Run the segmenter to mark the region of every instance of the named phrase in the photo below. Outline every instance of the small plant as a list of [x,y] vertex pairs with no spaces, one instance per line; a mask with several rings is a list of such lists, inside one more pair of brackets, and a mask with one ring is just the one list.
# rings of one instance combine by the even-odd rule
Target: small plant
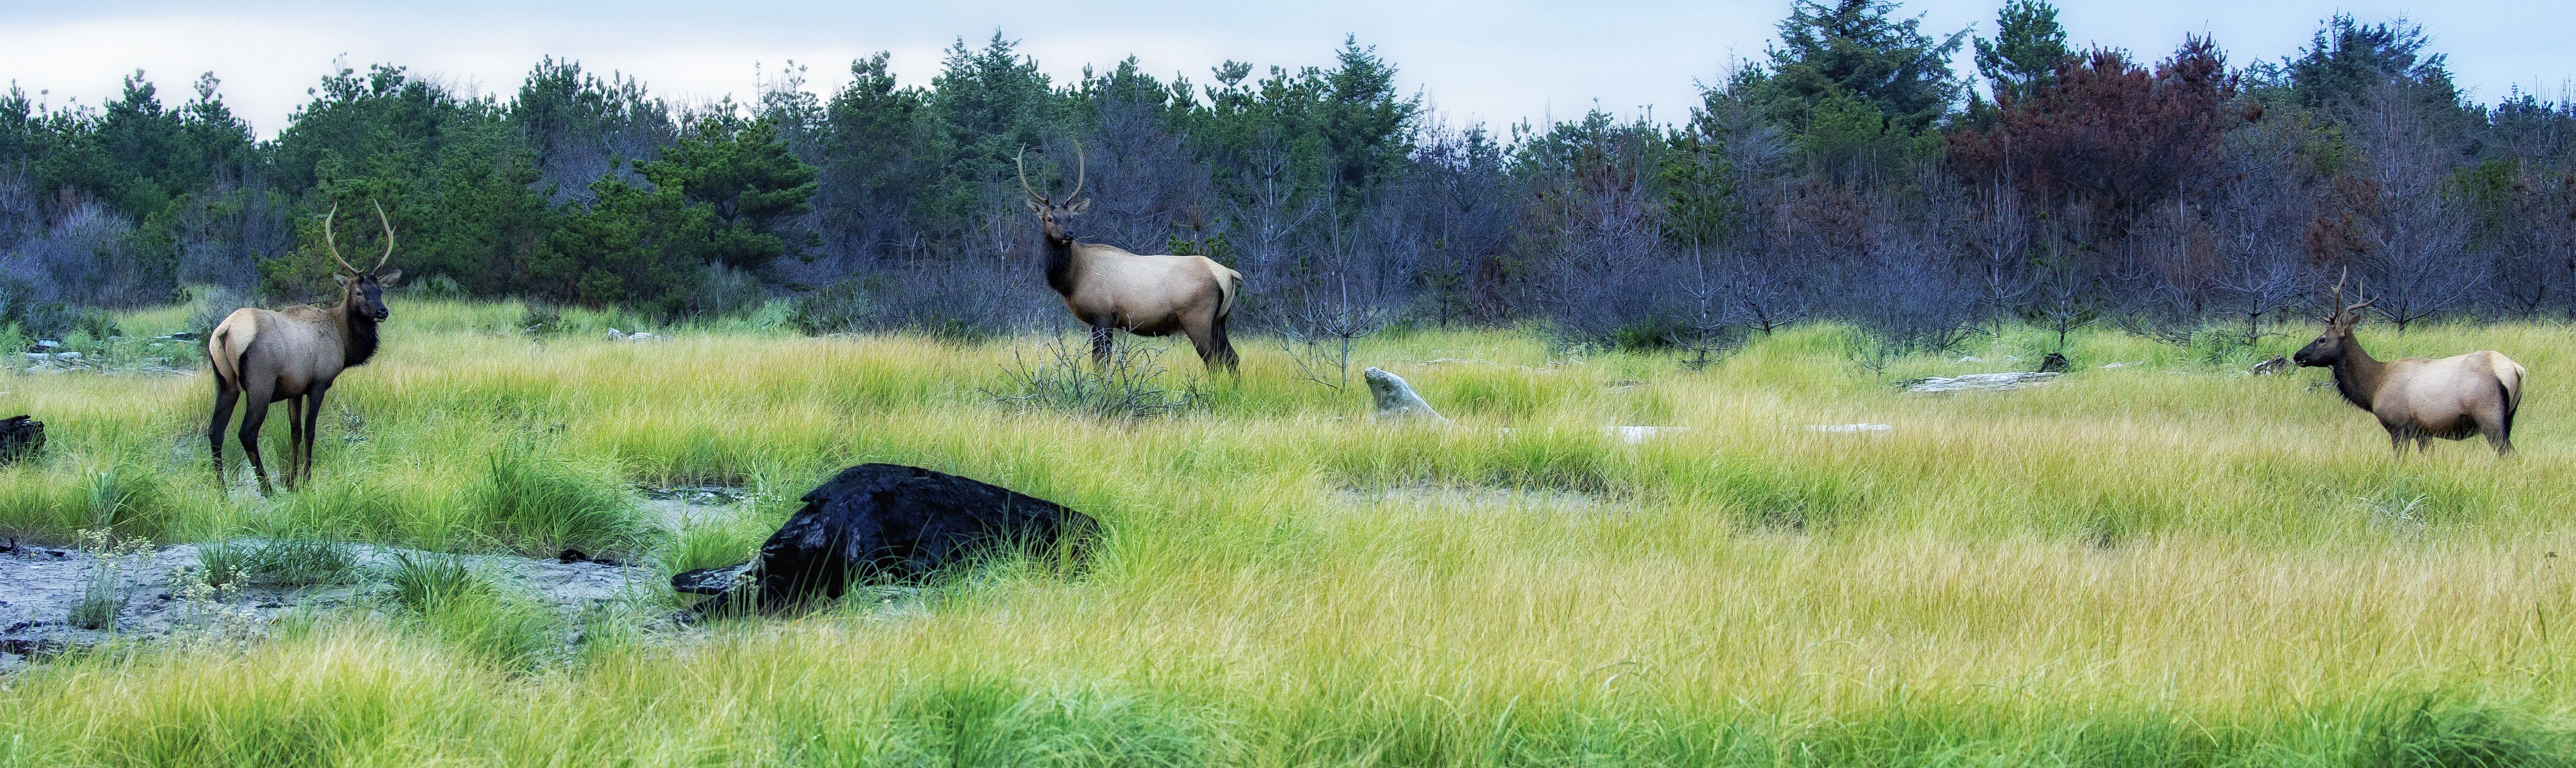
[[291,538],[270,542],[247,554],[239,570],[251,580],[269,586],[288,588],[356,583],[358,573],[354,559],[339,543],[320,539]]
[[530,303],[525,306],[519,318],[514,324],[520,331],[532,336],[548,336],[562,333],[567,330],[562,311],[559,307],[550,304]]
[[70,612],[69,620],[76,627],[94,630],[112,630],[116,616],[128,603],[130,594],[124,582],[126,574],[149,566],[156,556],[149,541],[141,538],[114,539],[112,532],[105,528],[94,528],[80,532],[80,547],[95,556],[90,577]]
[[1113,342],[1105,364],[1095,364],[1091,357],[1060,336],[1046,352],[1047,357],[1035,366],[1015,356],[1015,364],[1005,372],[1005,390],[983,392],[996,403],[1021,411],[1046,411],[1101,420],[1130,421],[1174,415],[1198,406],[1204,393],[1194,384],[1175,391],[1158,383],[1163,372],[1158,349]]
[[868,284],[860,279],[847,279],[796,297],[792,302],[786,321],[807,335],[818,335],[856,330],[869,318],[870,306]]
[[1342,300],[1337,303],[1310,301],[1307,307],[1294,314],[1283,330],[1280,342],[1305,379],[1337,391],[1350,384],[1350,366],[1353,348],[1357,341],[1383,330],[1389,324],[1386,314],[1373,307],[1352,305],[1345,290]]
[[232,586],[241,582],[246,574],[247,564],[246,552],[242,546],[231,542],[201,545],[197,551],[198,566],[194,571],[208,584],[218,587]]

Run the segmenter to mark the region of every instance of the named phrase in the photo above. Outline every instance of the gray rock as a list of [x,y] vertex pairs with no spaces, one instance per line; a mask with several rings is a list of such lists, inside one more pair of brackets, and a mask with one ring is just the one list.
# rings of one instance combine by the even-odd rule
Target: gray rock
[[1981,390],[1996,391],[2016,389],[2040,385],[2062,374],[2052,372],[2003,372],[1999,373],[1968,374],[1956,377],[1925,377],[1900,381],[1896,385],[1911,393],[1930,393]]
[[1364,369],[1363,377],[1370,389],[1374,400],[1376,418],[1426,417],[1431,419],[1445,421],[1446,419],[1430,406],[1400,377],[1375,367]]

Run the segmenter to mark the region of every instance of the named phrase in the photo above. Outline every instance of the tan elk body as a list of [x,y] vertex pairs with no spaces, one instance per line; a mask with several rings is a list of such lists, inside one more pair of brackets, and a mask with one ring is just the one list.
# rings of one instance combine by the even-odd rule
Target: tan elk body
[[1021,165],[1020,178],[1030,208],[1040,216],[1046,276],[1050,287],[1062,296],[1071,314],[1090,327],[1095,360],[1106,365],[1114,329],[1152,338],[1183,332],[1209,368],[1233,370],[1239,359],[1228,337],[1227,325],[1242,278],[1238,272],[1203,256],[1143,255],[1105,244],[1079,242],[1066,229],[1062,219],[1085,212],[1090,201],[1077,199],[1083,181],[1078,150],[1077,182],[1061,204],[1033,190]]
[[238,437],[264,495],[272,492],[257,442],[271,403],[288,401],[291,445],[284,481],[290,487],[310,473],[316,424],[324,396],[345,369],[368,362],[379,346],[377,325],[389,316],[381,292],[399,279],[400,270],[378,273],[393,252],[393,231],[380,206],[376,209],[386,235],[385,254],[373,268],[361,272],[340,256],[330,230],[337,206],[325,217],[324,238],[332,256],[348,274],[334,274],[343,291],[338,307],[299,306],[277,311],[243,307],[230,314],[206,337],[207,353],[216,383],[216,400],[208,437],[217,478],[223,475],[223,433],[238,401],[245,405]]
[[2350,306],[2342,306],[2339,280],[2332,299],[2336,308],[2323,334],[2293,356],[2299,366],[2331,368],[2338,391],[2347,401],[2373,414],[2390,436],[2392,448],[2402,454],[2411,439],[2419,451],[2429,448],[2431,438],[2457,440],[2482,434],[2499,454],[2512,452],[2511,432],[2521,399],[2525,372],[2521,366],[2497,351],[2485,350],[2440,359],[2410,358],[2382,362],[2369,356],[2353,336],[2359,310],[2373,303],[2368,299]]

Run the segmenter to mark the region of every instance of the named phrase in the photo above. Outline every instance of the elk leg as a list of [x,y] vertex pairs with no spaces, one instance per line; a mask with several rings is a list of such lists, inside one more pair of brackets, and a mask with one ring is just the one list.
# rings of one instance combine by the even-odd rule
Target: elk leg
[[253,388],[245,391],[245,404],[238,435],[246,455],[254,471],[262,496],[272,495],[273,491],[268,474],[265,469],[258,444],[260,432],[271,403],[271,392]]
[[311,476],[318,430],[318,415],[322,408],[324,396],[328,386],[317,384],[309,396],[309,403],[301,414],[303,426],[302,433],[302,465],[300,476],[307,478]]
[[299,478],[305,441],[304,423],[301,415],[307,399],[304,395],[287,398],[287,414],[289,422],[290,436],[289,454],[281,475],[284,486],[291,490],[297,486]]
[[1094,363],[1104,370],[1108,368],[1113,342],[1112,333],[1113,329],[1107,326],[1093,326],[1091,333]]
[[2501,456],[2513,453],[2510,441],[2510,429],[2500,408],[2483,409],[2474,415],[2478,431]]
[[216,399],[210,426],[207,434],[210,445],[210,454],[219,489],[224,482],[224,466],[222,433],[231,420],[235,406],[241,394],[241,388],[223,380],[218,374]]

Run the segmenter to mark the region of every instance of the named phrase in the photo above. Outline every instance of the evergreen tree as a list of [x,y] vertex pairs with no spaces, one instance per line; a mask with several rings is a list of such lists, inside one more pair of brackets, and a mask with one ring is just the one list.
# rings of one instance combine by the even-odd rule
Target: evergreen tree
[[799,252],[813,244],[811,232],[796,238],[787,231],[790,220],[814,211],[810,201],[817,188],[815,169],[791,154],[779,136],[775,122],[758,118],[734,130],[724,121],[703,121],[695,134],[664,151],[661,160],[638,165],[637,171],[662,191],[674,191],[690,204],[707,207],[716,222],[704,251],[725,265],[745,269],[761,268],[779,256]]
[[2350,15],[2338,13],[2322,24],[2311,42],[2296,57],[2284,58],[2279,68],[2300,104],[2313,108],[2368,98],[2373,90],[2384,85],[2409,85],[2426,87],[2428,100],[2456,102],[2459,96],[2446,68],[2446,55],[2424,53],[2430,41],[2421,26],[2400,18],[2393,22],[2370,25],[2361,24]]
[[2051,81],[2058,66],[2073,57],[2066,44],[2066,33],[2056,20],[2057,9],[2046,0],[2010,0],[1997,12],[1997,39],[1976,38],[1974,44],[1976,65],[1980,74],[1987,79],[1997,101],[2026,100]]
[[1920,30],[1921,18],[1895,20],[1896,3],[1890,0],[1797,0],[1790,16],[1779,23],[1780,45],[1770,49],[1768,69],[1748,71],[1745,75],[1775,118],[1798,130],[1806,130],[1817,108],[1838,93],[1873,107],[1895,130],[1909,134],[1923,132],[1952,110],[1964,85],[1953,76],[1948,62],[1967,40],[1966,29],[1936,41]]

